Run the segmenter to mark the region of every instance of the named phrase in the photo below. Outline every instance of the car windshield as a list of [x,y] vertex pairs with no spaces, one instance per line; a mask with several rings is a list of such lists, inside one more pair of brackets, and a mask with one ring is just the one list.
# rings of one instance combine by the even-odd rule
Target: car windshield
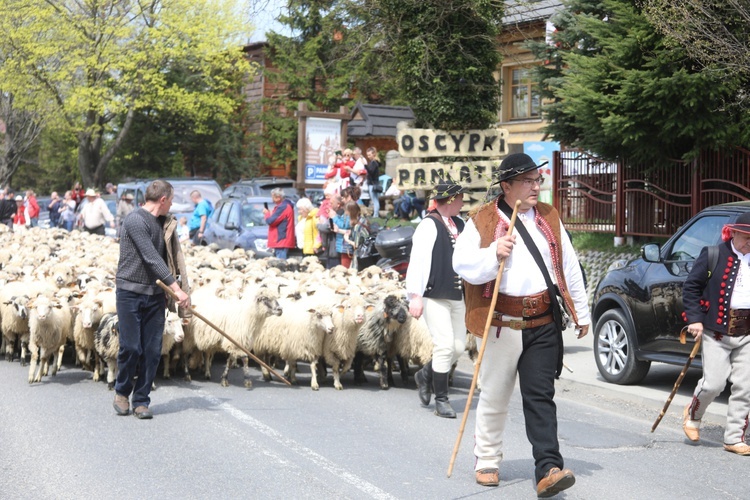
[[199,191],[204,199],[209,200],[214,208],[221,197],[221,191],[217,186],[207,183],[203,184],[184,182],[172,182],[174,189],[174,196],[171,211],[174,213],[182,213],[194,211],[195,206],[190,197],[190,193],[195,190]]
[[241,222],[243,227],[247,228],[267,225],[264,216],[263,211],[264,207],[261,201],[254,203],[244,203],[242,206]]

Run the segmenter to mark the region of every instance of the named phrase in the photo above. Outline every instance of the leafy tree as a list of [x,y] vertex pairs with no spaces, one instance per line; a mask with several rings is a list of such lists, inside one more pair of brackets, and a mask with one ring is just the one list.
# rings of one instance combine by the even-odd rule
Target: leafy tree
[[[168,111],[193,120],[195,132],[203,132],[212,118],[225,119],[233,110],[234,100],[224,92],[232,83],[225,78],[231,67],[244,72],[249,68],[240,50],[240,41],[244,34],[232,0],[152,0],[148,2],[129,0],[0,0],[0,51],[5,59],[0,71],[4,89],[15,94],[20,109],[43,110],[49,113],[47,119],[76,139],[78,152],[77,164],[85,185],[101,185],[106,167],[123,144],[139,111],[146,109]],[[168,84],[168,69],[175,63],[188,63],[195,80],[189,88]]]
[[661,32],[677,41],[691,57],[707,68],[729,75],[739,76],[743,79],[742,92],[736,93],[736,102],[746,107],[750,85],[750,3],[746,0],[685,0],[678,2],[666,0],[644,0],[646,14],[650,20]]
[[745,140],[743,123],[747,117],[728,108],[727,104],[737,92],[738,80],[703,69],[688,57],[684,50],[658,33],[636,2],[629,0],[568,0],[564,11],[552,19],[558,31],[552,37],[553,45],[534,46],[539,57],[549,63],[539,71],[542,89],[554,101],[544,108],[548,133],[563,144],[588,150],[607,159],[626,157],[636,161],[660,162],[669,158],[688,158],[702,149],[740,143]]
[[39,116],[31,112],[17,109],[14,103],[14,94],[0,91],[0,185],[7,186],[15,173],[23,162],[30,163],[29,155],[42,129],[42,121]]
[[285,13],[277,19],[291,30],[291,37],[274,32],[268,33],[268,56],[274,65],[265,69],[264,76],[280,90],[275,98],[262,100],[263,110],[260,116],[264,126],[263,141],[265,163],[274,166],[285,166],[291,176],[297,157],[297,119],[294,114],[299,102],[306,102],[311,110],[338,112],[341,106],[352,106],[354,95],[352,83],[356,80],[356,72],[349,59],[352,37],[348,36],[347,25],[352,19],[347,12],[348,4],[337,0],[290,0]]
[[373,14],[368,33],[381,35],[381,53],[384,57],[382,62],[388,70],[394,86],[400,89],[402,97],[412,106],[418,126],[452,129],[485,128],[496,122],[500,101],[500,85],[495,76],[501,61],[497,39],[502,29],[504,3],[499,0],[367,0]]

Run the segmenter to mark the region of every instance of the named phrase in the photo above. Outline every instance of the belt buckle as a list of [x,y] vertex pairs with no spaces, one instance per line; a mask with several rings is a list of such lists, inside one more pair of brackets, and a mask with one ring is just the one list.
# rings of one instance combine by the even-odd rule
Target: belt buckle
[[522,330],[524,329],[526,325],[526,321],[522,320],[519,320],[513,319],[509,321],[509,326],[511,329]]
[[522,306],[525,308],[536,308],[538,305],[538,298],[536,297],[525,296],[522,300]]

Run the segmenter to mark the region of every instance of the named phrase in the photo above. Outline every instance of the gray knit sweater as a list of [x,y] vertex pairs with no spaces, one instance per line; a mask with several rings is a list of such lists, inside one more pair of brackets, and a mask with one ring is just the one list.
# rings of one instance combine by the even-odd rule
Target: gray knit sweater
[[170,286],[175,280],[169,270],[166,260],[166,248],[163,232],[164,216],[156,217],[143,208],[138,208],[123,219],[120,241],[120,254],[116,279],[116,288],[147,295],[164,294],[163,290],[155,284],[157,279],[161,280],[165,285]]

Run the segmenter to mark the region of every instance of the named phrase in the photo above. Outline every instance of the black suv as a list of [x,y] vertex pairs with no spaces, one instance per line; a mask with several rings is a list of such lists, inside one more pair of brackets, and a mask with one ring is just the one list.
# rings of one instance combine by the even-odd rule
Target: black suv
[[281,188],[284,192],[287,198],[295,203],[299,198],[299,194],[292,179],[284,177],[259,177],[251,179],[242,179],[226,187],[222,193],[222,198],[231,197],[237,197],[241,198],[252,197],[270,197],[272,189]]
[[[592,315],[594,327],[594,354],[599,371],[605,380],[619,384],[636,384],[646,376],[652,361],[681,365],[685,363],[692,348],[692,341],[685,345],[679,344],[679,332],[686,325],[683,320],[682,289],[684,281],[703,247],[721,243],[721,230],[725,224],[734,222],[739,215],[750,210],[750,202],[737,202],[714,206],[703,210],[688,221],[662,246],[653,243],[642,246],[641,257],[630,261],[615,261],[598,284],[593,298]],[[700,367],[700,361],[697,357],[693,365]]]

